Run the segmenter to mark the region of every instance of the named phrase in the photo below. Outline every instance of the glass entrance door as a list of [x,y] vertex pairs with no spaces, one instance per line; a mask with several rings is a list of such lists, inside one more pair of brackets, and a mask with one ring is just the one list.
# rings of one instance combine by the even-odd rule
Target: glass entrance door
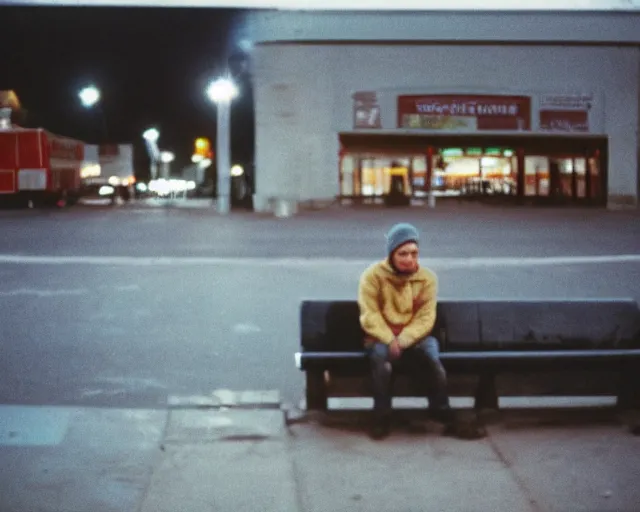
[[527,155],[525,159],[525,180],[524,193],[525,197],[536,197],[554,199],[561,202],[572,201],[589,201],[599,198],[602,191],[599,160],[595,158],[587,158],[583,156],[574,156],[558,157]]
[[[589,159],[585,156],[565,156],[567,157],[550,158],[550,167],[552,171],[552,197],[562,202],[572,201],[588,201],[593,199],[599,197],[600,186],[599,165],[598,161],[589,163]],[[591,169],[593,173],[588,172]]]
[[557,195],[562,198],[569,199],[584,199],[586,196],[586,183],[587,179],[586,172],[586,159],[582,157],[557,158],[556,161],[559,185],[557,188]]

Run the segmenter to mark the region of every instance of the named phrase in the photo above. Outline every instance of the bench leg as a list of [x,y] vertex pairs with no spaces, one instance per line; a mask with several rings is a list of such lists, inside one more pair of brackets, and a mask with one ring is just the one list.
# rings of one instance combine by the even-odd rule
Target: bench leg
[[621,410],[640,410],[640,365],[636,364],[626,363],[622,368],[617,399],[617,407]]
[[474,408],[477,410],[488,409],[498,410],[498,398],[495,380],[495,375],[491,373],[484,373],[480,375],[476,391]]
[[306,371],[306,406],[307,410],[317,410],[326,411],[328,407],[328,402],[327,391],[323,371]]

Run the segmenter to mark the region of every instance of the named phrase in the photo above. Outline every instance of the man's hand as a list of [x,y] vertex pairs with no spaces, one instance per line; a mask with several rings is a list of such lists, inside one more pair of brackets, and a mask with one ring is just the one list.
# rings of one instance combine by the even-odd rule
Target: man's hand
[[394,338],[389,347],[389,349],[390,359],[393,360],[397,359],[401,356],[402,350],[399,343],[397,338]]

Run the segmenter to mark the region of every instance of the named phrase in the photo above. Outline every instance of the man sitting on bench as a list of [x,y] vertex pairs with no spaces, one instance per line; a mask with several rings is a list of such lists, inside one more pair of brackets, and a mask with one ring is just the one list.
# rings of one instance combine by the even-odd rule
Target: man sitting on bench
[[370,436],[375,439],[383,439],[390,434],[391,392],[391,381],[394,363],[401,359],[421,363],[425,371],[417,376],[426,378],[430,417],[450,427],[453,421],[453,417],[446,389],[446,374],[439,357],[439,344],[437,339],[430,335],[436,321],[437,279],[433,271],[419,266],[419,233],[415,227],[405,222],[392,227],[387,235],[387,258],[370,266],[361,276],[359,285],[358,298],[361,325],[365,333],[365,347],[369,355],[373,387],[374,409]]

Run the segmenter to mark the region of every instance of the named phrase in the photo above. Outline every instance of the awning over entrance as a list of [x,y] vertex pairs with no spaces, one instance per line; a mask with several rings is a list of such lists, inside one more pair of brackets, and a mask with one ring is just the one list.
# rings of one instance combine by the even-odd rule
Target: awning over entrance
[[368,152],[374,150],[389,153],[417,153],[426,152],[429,147],[436,148],[442,148],[466,146],[473,147],[506,147],[522,149],[525,153],[548,154],[578,154],[583,155],[598,150],[602,153],[606,151],[607,143],[607,137],[590,135],[584,136],[572,136],[537,134],[471,134],[449,133],[445,134],[429,133],[412,134],[393,132],[376,133],[368,132],[350,132],[340,134],[340,142],[343,150]]

